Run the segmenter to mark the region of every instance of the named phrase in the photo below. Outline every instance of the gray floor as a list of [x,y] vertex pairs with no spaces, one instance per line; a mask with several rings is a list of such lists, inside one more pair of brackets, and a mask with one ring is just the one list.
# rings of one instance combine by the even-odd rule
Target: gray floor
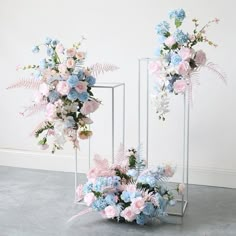
[[[112,221],[108,221],[103,219],[95,212],[80,217],[68,224],[67,221],[71,216],[86,208],[83,206],[73,204],[73,174],[67,173],[32,170],[0,166],[0,236],[62,236],[66,235],[70,236],[103,235],[136,236],[157,235],[165,236],[167,235],[220,236],[236,236],[236,190],[229,189],[199,186],[190,186],[190,203],[182,224],[169,224],[165,223],[161,224],[157,224],[153,223],[143,227],[130,224],[118,224]],[[84,181],[85,177],[81,175],[80,180]]]

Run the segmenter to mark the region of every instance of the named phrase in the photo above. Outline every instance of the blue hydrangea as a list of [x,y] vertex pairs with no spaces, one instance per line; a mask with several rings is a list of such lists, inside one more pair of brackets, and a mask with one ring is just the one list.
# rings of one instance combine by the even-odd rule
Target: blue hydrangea
[[185,11],[182,9],[176,9],[178,10],[174,10],[169,13],[169,17],[170,19],[174,19],[182,22],[185,18],[186,16]]
[[84,76],[84,74],[83,70],[79,70],[77,75],[79,80],[83,80]]
[[86,92],[81,92],[83,93],[78,93],[78,99],[82,102],[84,102],[88,100],[89,96],[90,95]]
[[127,191],[123,191],[121,195],[121,199],[125,202],[127,203],[130,202],[131,198],[130,200],[130,195]]
[[69,100],[74,101],[77,99],[78,99],[79,94],[75,89],[71,89],[68,95],[67,96]]
[[165,36],[161,35],[159,35],[157,39],[158,43],[159,44],[163,44],[165,42],[166,38]]
[[151,176],[147,176],[146,179],[146,183],[151,187],[155,187],[157,183],[157,182],[156,178],[150,175]]
[[51,103],[53,103],[57,101],[60,97],[59,93],[57,91],[53,90],[49,92],[49,96],[48,97]]
[[49,45],[51,43],[52,39],[48,37],[46,37],[45,42],[45,44]]
[[174,39],[175,37],[176,42],[182,45],[188,41],[188,34],[183,33],[183,31],[179,29],[177,29],[174,34]]
[[172,54],[171,59],[171,63],[174,67],[175,66],[179,65],[182,60],[182,59],[178,54],[174,53],[175,54]]
[[71,88],[73,88],[77,86],[79,82],[78,76],[76,75],[71,75],[71,77],[70,75],[67,81],[67,82]]
[[101,211],[105,209],[107,205],[106,201],[104,201],[106,200],[102,198],[98,198],[97,200],[93,202],[92,207],[94,210]]
[[47,63],[46,59],[41,59],[43,60],[40,60],[39,64],[39,68],[42,69],[48,68],[47,67]]
[[47,54],[48,56],[52,56],[54,54],[54,50],[51,48],[47,48]]
[[146,201],[145,206],[142,212],[144,212],[142,213],[148,216],[153,216],[154,212],[155,212],[155,208],[153,204],[151,202],[147,202]]
[[137,177],[138,173],[136,169],[129,169],[127,173],[127,175],[128,175],[134,178],[135,180]]
[[113,194],[108,194],[105,198],[106,203],[109,205],[114,205],[115,203],[115,195]]
[[65,128],[71,128],[75,126],[75,121],[73,117],[71,116],[70,116],[66,117],[66,119],[64,120],[64,124]]
[[145,225],[143,224],[147,223],[147,217],[145,215],[141,214],[140,214],[136,216],[136,223],[140,225]]
[[160,35],[165,36],[166,33],[169,32],[170,27],[168,22],[164,21],[161,22],[157,25],[155,29],[156,29],[157,34]]
[[40,50],[38,46],[34,46],[32,49],[33,54],[34,53],[38,53]]
[[93,86],[96,82],[96,79],[92,76],[88,76],[87,78],[86,76],[86,81],[87,81],[89,86]]
[[92,191],[93,187],[93,184],[88,182],[83,186],[83,190],[84,194],[86,194]]

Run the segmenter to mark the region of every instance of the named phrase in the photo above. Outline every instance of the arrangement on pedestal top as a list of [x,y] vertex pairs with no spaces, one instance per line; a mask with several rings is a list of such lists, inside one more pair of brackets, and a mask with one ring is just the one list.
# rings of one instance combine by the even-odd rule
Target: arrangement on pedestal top
[[211,62],[207,62],[206,54],[203,50],[194,48],[200,43],[206,43],[217,48],[217,45],[207,38],[206,31],[211,24],[220,22],[218,18],[211,20],[201,28],[198,19],[192,19],[194,26],[192,33],[186,33],[181,29],[182,23],[186,16],[184,9],[178,9],[170,12],[169,15],[170,20],[173,20],[175,28],[172,33],[170,29],[170,24],[166,21],[161,21],[156,27],[156,31],[158,36],[159,44],[155,54],[156,54],[156,59],[149,63],[149,72],[156,77],[155,82],[155,91],[152,97],[152,101],[159,116],[159,119],[165,120],[166,113],[169,112],[169,101],[171,93],[178,94],[184,94],[188,90],[190,101],[192,97],[192,86],[195,84],[199,84],[198,75],[200,69],[205,68],[213,72],[226,83],[225,77],[227,77],[217,69],[217,65]]

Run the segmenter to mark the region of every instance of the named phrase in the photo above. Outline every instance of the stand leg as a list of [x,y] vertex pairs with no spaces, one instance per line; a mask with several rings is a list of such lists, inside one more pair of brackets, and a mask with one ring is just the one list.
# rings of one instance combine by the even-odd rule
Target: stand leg
[[78,182],[78,178],[77,173],[78,175],[77,171],[78,173],[77,168],[77,148],[75,148],[75,171],[74,175],[75,181],[75,197],[74,201],[76,204],[77,200],[77,196],[76,191]]

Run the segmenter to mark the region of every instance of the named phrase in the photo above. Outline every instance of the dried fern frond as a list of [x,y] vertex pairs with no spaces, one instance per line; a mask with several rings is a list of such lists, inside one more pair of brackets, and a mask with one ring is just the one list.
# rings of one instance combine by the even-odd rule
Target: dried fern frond
[[32,89],[39,89],[39,87],[42,82],[42,80],[37,80],[33,78],[23,78],[9,86],[9,87],[6,88],[8,89],[21,88]]
[[43,108],[44,110],[47,104],[45,100],[44,102],[42,102],[38,104],[34,104],[25,108],[25,109],[22,113],[21,111],[21,115],[28,117],[34,114],[43,110]]
[[213,72],[217,75],[218,78],[222,80],[225,84],[227,83],[226,78],[226,74],[224,72],[220,72],[219,70],[219,66],[211,62],[208,62],[207,64],[202,67],[204,67]]
[[95,153],[94,159],[95,167],[98,169],[103,169],[101,170],[105,169],[109,169],[109,165],[108,160],[104,158],[104,160],[100,155],[96,154]]
[[95,64],[91,66],[90,65],[91,72],[95,77],[106,72],[110,72],[111,70],[111,72],[120,68],[112,64],[107,63],[101,64],[102,63],[97,63]]

